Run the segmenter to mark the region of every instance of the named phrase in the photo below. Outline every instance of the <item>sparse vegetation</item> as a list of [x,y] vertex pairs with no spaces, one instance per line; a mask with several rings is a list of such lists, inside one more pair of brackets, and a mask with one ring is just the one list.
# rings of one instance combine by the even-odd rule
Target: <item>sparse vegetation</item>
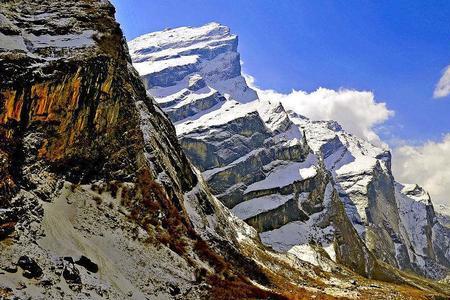
[[92,184],[91,185],[91,190],[101,195],[105,191],[105,187],[103,183],[94,183]]
[[[289,299],[273,292],[263,290],[255,286],[235,269],[233,265],[225,260],[225,258],[217,253],[195,232],[190,223],[183,218],[183,214],[179,212],[162,185],[154,181],[148,169],[143,169],[137,176],[136,186],[132,188],[122,185],[121,196],[121,204],[131,208],[130,218],[142,226],[150,234],[149,241],[165,245],[178,254],[186,257],[188,262],[193,262],[192,258],[187,255],[189,247],[192,247],[192,251],[197,254],[199,258],[214,268],[214,274],[209,274],[206,269],[200,268],[196,274],[198,281],[207,281],[212,287],[211,293],[212,299]],[[262,271],[254,269],[248,272],[258,273]]]
[[120,203],[122,206],[129,207],[132,205],[133,199],[136,199],[137,192],[137,188],[135,187],[131,188],[126,186],[123,186],[121,192],[121,196]]
[[[124,187],[121,182],[115,181],[109,181],[111,182],[103,183],[92,183],[91,186],[91,190],[98,193],[98,194],[102,194],[105,192],[109,192],[113,198],[117,198],[119,190]],[[122,196],[127,192],[122,189]]]
[[12,294],[12,290],[9,288],[0,288],[0,299],[8,299]]
[[201,259],[207,261],[210,265],[214,267],[215,271],[219,274],[223,272],[226,268],[227,264],[224,259],[224,258],[215,253],[209,246],[205,241],[199,238],[196,242],[193,249]]
[[175,252],[181,255],[186,254],[187,249],[186,234],[188,231],[185,223],[175,206],[169,198],[164,189],[160,184],[153,180],[150,171],[145,168],[139,172],[137,179],[136,187],[132,189],[125,187],[122,188],[121,197],[121,204],[131,207],[131,212],[130,217],[137,222],[148,231],[151,226],[155,227],[156,239],[161,243],[167,246]]
[[[210,293],[211,299],[310,299],[313,294],[318,299],[333,299],[324,294],[309,292],[292,284],[287,285],[281,276],[273,274],[269,277],[255,264],[246,263],[238,258],[234,258],[232,253],[230,257],[223,257],[213,250],[209,244],[199,237],[190,224],[183,217],[167,194],[165,188],[153,179],[149,169],[144,169],[138,174],[136,183],[134,187],[122,185],[120,193],[121,204],[130,208],[130,217],[149,233],[148,242],[160,245],[165,245],[178,254],[186,257],[187,261],[192,263],[193,259],[188,255],[190,247],[195,254],[214,269],[213,275],[207,269],[199,268],[195,275],[198,282],[207,281],[211,287]],[[268,290],[264,290],[254,285],[247,277],[254,278],[259,281],[265,282],[265,286],[274,286],[281,294]],[[136,226],[135,236],[138,237],[138,230]],[[317,282],[319,287],[324,283]],[[283,286],[287,290],[282,290]]]

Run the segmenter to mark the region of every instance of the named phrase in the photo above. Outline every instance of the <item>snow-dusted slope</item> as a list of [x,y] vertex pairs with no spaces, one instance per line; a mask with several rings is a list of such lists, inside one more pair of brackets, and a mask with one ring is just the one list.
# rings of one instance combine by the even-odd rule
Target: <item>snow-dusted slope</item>
[[440,223],[444,225],[445,226],[450,228],[450,207],[443,204],[439,204],[436,208],[435,206],[435,211]]
[[147,34],[130,42],[129,46],[133,61],[147,86],[149,92],[163,108],[175,123],[177,134],[185,151],[203,175],[214,194],[238,216],[257,229],[263,242],[277,251],[289,252],[320,265],[319,260],[310,254],[320,252],[327,257],[344,264],[365,275],[371,275],[374,262],[372,255],[396,267],[409,270],[435,278],[445,277],[450,266],[448,248],[450,237],[449,231],[439,223],[434,215],[432,205],[394,181],[391,171],[391,157],[389,152],[345,132],[337,123],[332,121],[314,122],[292,112],[287,112],[276,99],[260,100],[255,92],[247,86],[241,75],[236,36],[231,34],[227,27],[214,23],[197,28],[185,27]]

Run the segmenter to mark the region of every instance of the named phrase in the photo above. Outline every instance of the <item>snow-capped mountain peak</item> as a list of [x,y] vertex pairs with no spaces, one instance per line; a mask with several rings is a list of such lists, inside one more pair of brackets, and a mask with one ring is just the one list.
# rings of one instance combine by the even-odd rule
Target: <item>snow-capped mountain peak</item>
[[[209,88],[220,91],[223,96],[230,97],[237,102],[248,102],[257,98],[256,92],[249,88],[241,74],[240,56],[237,50],[238,39],[236,35],[231,34],[228,27],[215,23],[210,23],[198,28],[184,27],[147,34],[129,42],[129,49],[133,59],[133,65],[141,75],[150,93],[158,97],[163,97],[188,88],[193,76],[196,80],[202,79],[208,84]],[[207,88],[197,92],[208,92]]]

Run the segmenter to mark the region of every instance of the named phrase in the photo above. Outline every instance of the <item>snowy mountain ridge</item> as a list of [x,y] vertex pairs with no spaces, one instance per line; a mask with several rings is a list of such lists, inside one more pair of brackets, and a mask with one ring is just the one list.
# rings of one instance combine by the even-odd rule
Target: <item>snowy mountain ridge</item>
[[[317,253],[316,243],[326,252],[328,257],[370,276],[371,269],[370,252],[378,259],[401,269],[410,270],[432,278],[446,278],[450,265],[450,234],[448,229],[439,223],[428,195],[417,185],[401,185],[395,181],[391,172],[391,153],[345,132],[335,121],[312,121],[302,116],[300,112],[286,111],[277,99],[261,100],[242,77],[236,36],[225,26],[214,22],[198,28],[184,27],[147,34],[128,43],[134,65],[140,73],[148,91],[173,121],[183,149],[204,177],[215,196],[236,215],[244,220],[258,231],[263,242],[277,251],[294,253],[300,258],[311,261],[311,253]],[[358,253],[358,258],[347,259],[348,253]],[[360,240],[361,244],[349,240],[353,237]],[[320,257],[313,261],[320,266]],[[341,205],[346,214],[339,213]],[[156,62],[158,66],[148,67]]]

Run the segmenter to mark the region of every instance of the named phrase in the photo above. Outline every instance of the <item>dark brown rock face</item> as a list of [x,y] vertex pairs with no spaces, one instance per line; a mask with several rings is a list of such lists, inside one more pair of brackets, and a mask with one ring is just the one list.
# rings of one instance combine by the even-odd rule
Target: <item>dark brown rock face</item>
[[[134,108],[132,96],[135,92],[127,67],[126,54],[122,46],[120,31],[111,14],[112,10],[110,6],[99,6],[82,1],[77,5],[60,3],[50,4],[28,4],[10,1],[5,4],[4,12],[5,16],[21,20],[28,11],[18,9],[21,5],[33,10],[40,10],[44,13],[53,14],[55,19],[62,18],[75,10],[93,11],[92,21],[88,22],[78,13],[79,18],[72,21],[71,29],[60,27],[61,33],[75,36],[87,28],[96,32],[102,32],[102,38],[92,36],[92,46],[80,49],[75,53],[65,55],[65,48],[51,43],[33,48],[34,44],[25,50],[19,49],[1,53],[0,127],[2,143],[0,151],[9,163],[2,175],[2,185],[4,190],[11,192],[21,180],[21,166],[24,162],[24,156],[32,156],[50,165],[55,171],[59,170],[80,180],[93,175],[110,174],[125,176],[131,174],[136,165],[136,159],[141,139],[138,130],[138,117]],[[34,36],[33,22],[18,22],[13,26],[23,34],[11,37]],[[35,153],[24,153],[23,140],[32,133],[37,139]],[[56,55],[50,61],[46,53],[56,51]],[[57,30],[49,25],[47,30]],[[101,21],[94,22],[97,17]]]
[[[7,1],[2,8],[2,13],[12,24],[4,24],[0,31],[10,39],[23,40],[25,48],[0,49],[0,83],[0,157],[3,162],[0,171],[0,199],[5,203],[20,186],[29,184],[23,174],[23,165],[32,161],[47,164],[52,171],[76,182],[97,178],[118,179],[133,177],[136,170],[145,163],[143,138],[139,127],[140,117],[135,102],[142,101],[152,116],[151,122],[158,131],[154,133],[156,141],[147,152],[158,153],[163,147],[165,152],[153,158],[157,174],[164,170],[180,188],[189,189],[196,180],[184,156],[178,146],[172,125],[161,113],[157,112],[151,100],[147,98],[142,84],[130,66],[127,50],[120,29],[113,16],[114,8],[105,2],[87,1],[74,2],[54,1],[37,4],[22,1]],[[170,153],[172,161],[161,163],[160,158]],[[58,42],[58,37],[63,35],[72,42]],[[25,22],[29,16],[30,12],[34,13],[33,21]],[[48,35],[55,35],[54,40],[46,41]],[[41,32],[36,32],[36,24],[40,24]],[[23,144],[33,142],[32,148]]]

